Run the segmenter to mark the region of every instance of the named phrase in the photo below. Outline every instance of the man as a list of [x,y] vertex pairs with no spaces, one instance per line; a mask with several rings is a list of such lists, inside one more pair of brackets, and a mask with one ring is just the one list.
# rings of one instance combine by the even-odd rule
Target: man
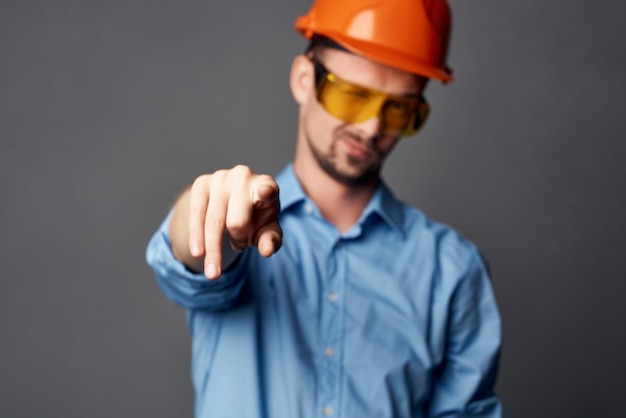
[[318,0],[295,27],[312,41],[306,53],[295,58],[290,73],[291,92],[299,107],[295,159],[275,179],[242,165],[199,177],[181,197],[149,244],[147,257],[166,296],[187,308],[193,354],[192,375],[198,417],[388,417],[500,417],[500,404],[493,392],[500,342],[500,320],[485,265],[476,247],[451,229],[428,219],[422,212],[397,200],[379,176],[383,161],[402,136],[413,134],[424,121],[428,110],[423,94],[427,79],[452,80],[444,64],[451,20],[445,0]]

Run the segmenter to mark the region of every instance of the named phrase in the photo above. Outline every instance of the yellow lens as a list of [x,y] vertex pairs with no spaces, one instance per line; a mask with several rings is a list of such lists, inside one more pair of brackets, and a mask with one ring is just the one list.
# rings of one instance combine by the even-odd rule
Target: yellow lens
[[408,126],[403,135],[405,136],[409,136],[413,135],[419,131],[426,121],[430,112],[430,106],[426,101],[422,99],[419,104]]
[[385,104],[383,108],[382,117],[383,128],[387,131],[401,133],[405,131],[414,117],[418,103],[416,99],[412,100],[408,99],[400,100],[402,99],[390,99]]
[[360,123],[377,116],[381,118],[382,130],[387,133],[397,135],[411,135],[416,132],[423,123],[428,113],[428,104],[415,97],[398,96],[354,84],[339,78],[328,72],[318,85],[317,96],[319,102],[331,115],[348,123]]
[[348,123],[358,123],[369,119],[377,115],[384,100],[378,92],[353,84],[337,78],[331,74],[328,74],[326,80],[318,91],[318,100],[330,114]]

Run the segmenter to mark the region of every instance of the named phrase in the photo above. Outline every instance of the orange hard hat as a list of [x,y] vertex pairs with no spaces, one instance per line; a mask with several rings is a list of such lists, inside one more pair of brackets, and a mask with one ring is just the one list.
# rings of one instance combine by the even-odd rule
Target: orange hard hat
[[329,38],[350,51],[386,65],[423,76],[440,80],[445,83],[452,80],[451,72],[445,63],[450,34],[451,20],[450,11],[446,0],[315,0],[309,12],[296,20],[295,28],[310,40],[315,34]]

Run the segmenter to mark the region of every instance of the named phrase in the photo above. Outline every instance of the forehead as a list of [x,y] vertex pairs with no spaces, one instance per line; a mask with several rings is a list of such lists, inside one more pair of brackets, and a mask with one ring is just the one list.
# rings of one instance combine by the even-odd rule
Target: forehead
[[343,79],[360,85],[398,95],[421,94],[425,84],[425,79],[421,77],[371,60],[351,53],[334,49],[325,48],[317,54],[329,71]]

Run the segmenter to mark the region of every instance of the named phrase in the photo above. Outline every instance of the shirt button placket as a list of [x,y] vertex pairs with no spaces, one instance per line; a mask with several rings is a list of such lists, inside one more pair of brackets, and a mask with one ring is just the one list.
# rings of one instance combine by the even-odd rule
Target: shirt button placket
[[324,357],[323,378],[324,383],[320,400],[322,415],[328,417],[337,415],[335,408],[339,400],[340,372],[337,358],[340,354],[338,350],[341,336],[342,317],[343,313],[339,293],[342,289],[342,282],[345,278],[345,265],[340,254],[343,250],[340,238],[334,244],[329,252],[327,278],[324,282],[327,300],[323,303],[322,311],[324,335],[322,343],[322,348]]

